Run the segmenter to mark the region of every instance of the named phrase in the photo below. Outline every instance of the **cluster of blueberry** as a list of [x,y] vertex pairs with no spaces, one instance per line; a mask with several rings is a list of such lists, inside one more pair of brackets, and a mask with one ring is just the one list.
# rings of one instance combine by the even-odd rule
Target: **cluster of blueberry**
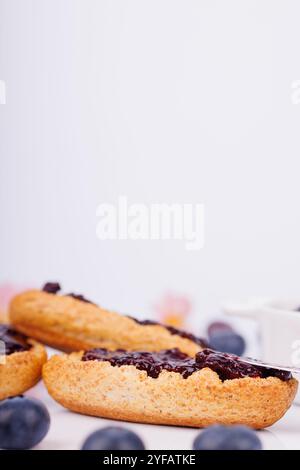
[[227,323],[218,321],[211,323],[208,327],[207,331],[209,342],[209,347],[215,350],[226,353],[231,353],[240,356],[244,353],[246,348],[246,344],[244,338],[233,330],[233,328]]
[[[39,443],[46,435],[50,427],[50,417],[47,408],[39,400],[27,397],[20,396],[8,399],[0,401],[0,449],[30,449]],[[193,450],[262,450],[261,441],[253,430],[245,426],[228,426],[214,425],[199,433],[193,443]],[[124,428],[111,426],[96,431],[89,435],[83,444],[82,450],[145,450],[144,443],[136,433]]]

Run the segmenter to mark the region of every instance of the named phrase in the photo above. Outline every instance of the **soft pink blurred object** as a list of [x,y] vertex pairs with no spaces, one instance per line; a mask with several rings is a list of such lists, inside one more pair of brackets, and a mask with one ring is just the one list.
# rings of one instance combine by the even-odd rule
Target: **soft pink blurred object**
[[179,295],[171,293],[166,293],[155,307],[155,309],[159,317],[161,322],[175,327],[182,328],[186,323],[186,319],[191,311],[192,307],[192,303],[187,296]]

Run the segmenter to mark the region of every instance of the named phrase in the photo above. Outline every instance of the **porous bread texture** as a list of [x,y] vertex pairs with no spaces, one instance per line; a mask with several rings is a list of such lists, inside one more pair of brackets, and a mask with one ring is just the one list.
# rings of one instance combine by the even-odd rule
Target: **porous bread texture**
[[256,378],[246,378],[221,381],[216,373],[206,367],[185,379],[178,373],[162,371],[156,379],[147,376],[147,372],[138,370],[135,366],[113,366],[107,361],[81,361],[82,353],[74,353],[69,356],[54,356],[43,366],[43,379],[50,395],[63,406],[73,411],[94,416],[136,422],[182,426],[203,427],[218,423],[226,425],[243,424],[258,429],[270,426],[282,417],[290,406],[297,390],[297,382],[294,378],[285,382],[272,376],[266,379]]
[[42,367],[48,358],[44,347],[34,341],[28,340],[28,342],[33,346],[27,351],[16,352],[5,356],[5,363],[0,365],[0,400],[21,394],[35,385],[41,377]]
[[158,325],[141,325],[130,318],[111,311],[105,310],[98,306],[75,299],[69,296],[61,296],[34,290],[19,294],[11,302],[9,311],[10,321],[17,330],[44,343],[67,352],[72,351],[85,350],[98,347],[114,350],[116,349],[158,351],[164,349],[178,348],[192,357],[202,348],[191,340],[172,334],[165,327]]

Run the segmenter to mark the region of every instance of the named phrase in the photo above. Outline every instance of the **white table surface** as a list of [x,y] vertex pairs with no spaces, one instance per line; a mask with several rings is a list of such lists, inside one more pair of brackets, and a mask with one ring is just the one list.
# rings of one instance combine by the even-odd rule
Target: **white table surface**
[[[41,382],[36,386],[25,394],[41,399],[47,407],[51,416],[51,426],[48,434],[45,438],[35,449],[53,449],[64,450],[80,449],[81,445],[87,436],[92,432],[100,428],[110,425],[118,425],[129,428],[137,433],[143,440],[148,450],[191,450],[193,440],[200,430],[180,427],[148,425],[115,421],[99,418],[86,416],[74,413],[65,409],[55,402],[48,394],[43,384]],[[259,431],[258,434],[262,441],[264,449],[300,449],[300,406],[294,404],[284,417],[278,422],[266,430]]]

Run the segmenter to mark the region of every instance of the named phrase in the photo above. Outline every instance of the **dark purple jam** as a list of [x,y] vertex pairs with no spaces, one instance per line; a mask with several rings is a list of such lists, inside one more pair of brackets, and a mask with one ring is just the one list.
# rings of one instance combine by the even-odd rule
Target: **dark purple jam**
[[61,289],[60,284],[56,282],[48,282],[43,286],[42,291],[53,294],[57,294]]
[[273,376],[285,381],[293,376],[288,372],[245,364],[239,357],[229,354],[221,353],[206,349],[196,354],[195,359],[191,358],[187,355],[176,348],[157,352],[140,352],[120,350],[114,351],[109,351],[105,349],[94,349],[85,352],[82,357],[82,361],[89,361],[93,360],[104,361],[108,361],[113,366],[134,365],[137,369],[146,371],[148,376],[153,378],[157,378],[162,370],[179,373],[185,379],[195,372],[207,367],[215,371],[219,376],[222,381],[239,378],[250,377],[265,378]]
[[[48,282],[43,286],[42,291],[53,294],[57,294],[60,290],[61,292],[61,287],[59,283],[55,282]],[[82,295],[80,294],[70,293],[65,295],[68,296],[80,301],[88,303],[93,303]]]
[[150,377],[157,378],[162,370],[172,371],[180,373],[185,379],[195,371],[195,361],[187,355],[176,348],[168,350],[164,350],[157,352],[143,352],[127,351],[123,350],[111,351],[104,349],[95,349],[85,352],[82,357],[83,361],[97,360],[100,361],[109,361],[112,366],[132,365],[141,370],[145,370]]
[[268,368],[263,366],[253,365],[247,363],[241,358],[232,354],[219,352],[208,349],[196,353],[195,360],[197,367],[201,369],[207,367],[215,371],[219,376],[222,381],[227,380],[246,377],[257,377],[259,378],[276,377],[284,381],[286,381],[292,378],[291,373],[287,371]]
[[93,302],[92,302],[86,298],[82,295],[81,294],[69,293],[70,294],[65,294],[68,296],[73,298],[77,300],[79,300],[83,302],[93,304]]
[[31,346],[27,341],[27,337],[22,334],[17,332],[7,325],[0,324],[0,341],[3,341],[5,345],[5,355],[9,355],[16,352],[21,352],[29,350]]
[[192,341],[200,346],[200,347],[205,348],[209,346],[207,342],[202,338],[200,338],[196,336],[191,333],[176,328],[171,326],[162,324],[158,322],[151,320],[139,320],[133,317],[129,316],[129,317],[137,323],[141,325],[157,325],[161,326],[165,328],[173,335],[177,335],[181,337],[189,340]]
[[207,341],[205,339],[197,337],[191,333],[187,332],[183,330],[180,330],[174,327],[166,325],[163,326],[171,333],[171,334],[176,335],[194,342],[200,346],[200,347],[205,348],[209,346]]

